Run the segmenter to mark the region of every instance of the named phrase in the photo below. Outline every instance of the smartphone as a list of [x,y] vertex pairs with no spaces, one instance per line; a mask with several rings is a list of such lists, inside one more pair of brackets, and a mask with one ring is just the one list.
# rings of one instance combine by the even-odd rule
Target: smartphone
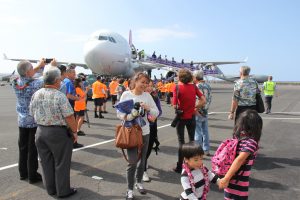
[[54,59],[52,58],[46,58],[45,61],[46,64],[48,64]]

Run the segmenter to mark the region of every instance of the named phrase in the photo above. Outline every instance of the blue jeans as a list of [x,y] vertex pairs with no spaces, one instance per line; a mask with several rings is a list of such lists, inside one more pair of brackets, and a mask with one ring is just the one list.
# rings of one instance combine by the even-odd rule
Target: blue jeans
[[200,116],[196,116],[196,121],[195,138],[194,137],[196,143],[197,142],[202,147],[204,151],[209,151],[210,149],[209,141],[208,124],[208,118],[206,117]]

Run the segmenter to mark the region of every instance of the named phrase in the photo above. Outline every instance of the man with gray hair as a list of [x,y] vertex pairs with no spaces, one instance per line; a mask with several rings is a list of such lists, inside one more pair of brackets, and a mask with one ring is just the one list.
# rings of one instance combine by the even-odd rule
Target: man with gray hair
[[[43,88],[34,93],[30,105],[30,112],[36,121],[38,126],[36,136],[36,145],[41,160],[43,175],[43,183],[49,195],[56,195],[61,198],[70,196],[76,193],[76,189],[70,187],[70,168],[73,146],[73,142],[77,142],[77,125],[74,116],[73,108],[71,106],[65,94],[59,91],[61,80],[61,71],[56,67],[52,67],[46,72],[45,72],[43,77],[45,85]],[[69,127],[70,131],[66,128]]]
[[[63,81],[66,87],[66,95],[74,111],[75,102],[76,100],[80,100],[80,98],[76,95],[76,91],[73,82],[75,80],[76,76],[75,66],[73,64],[69,64],[66,70],[66,76],[64,80]],[[76,141],[73,145],[73,148],[79,148],[83,147],[83,144],[81,144]]]
[[229,119],[233,119],[234,117],[234,112],[235,114],[235,123],[238,118],[239,114],[248,109],[251,109],[256,110],[256,94],[258,91],[258,83],[253,79],[249,77],[250,71],[250,67],[246,66],[242,66],[240,69],[240,79],[235,82],[234,89],[231,106],[230,113],[228,117]]
[[195,119],[196,119],[195,140],[203,149],[206,156],[210,156],[209,132],[208,131],[208,111],[211,101],[212,98],[211,93],[211,88],[209,84],[204,81],[204,75],[202,70],[196,70],[198,71],[194,71],[194,82],[205,97],[206,98],[206,102],[204,106],[202,108],[198,109],[196,115]]
[[20,180],[24,180],[28,179],[29,183],[32,184],[38,182],[42,180],[41,175],[37,172],[38,166],[37,152],[35,144],[35,137],[37,126],[35,122],[33,117],[29,113],[29,106],[32,95],[43,86],[43,81],[39,79],[33,79],[34,74],[45,66],[45,60],[41,59],[37,66],[38,67],[33,68],[32,64],[28,61],[20,61],[18,64],[17,69],[19,76],[12,81],[12,86],[17,98],[16,109],[18,116],[19,137],[18,141],[19,151],[19,158],[18,165],[20,177]]

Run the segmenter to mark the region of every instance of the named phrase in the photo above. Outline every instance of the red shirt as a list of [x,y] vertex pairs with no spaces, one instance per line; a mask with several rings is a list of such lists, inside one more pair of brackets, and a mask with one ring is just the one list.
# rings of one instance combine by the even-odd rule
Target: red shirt
[[183,111],[183,115],[182,115],[181,119],[191,119],[194,114],[195,110],[196,98],[196,94],[199,98],[203,95],[197,87],[193,83],[187,84],[179,83],[178,86],[178,97],[177,99],[176,89],[176,85],[173,89],[173,105],[177,105],[176,104],[178,98],[178,108]]

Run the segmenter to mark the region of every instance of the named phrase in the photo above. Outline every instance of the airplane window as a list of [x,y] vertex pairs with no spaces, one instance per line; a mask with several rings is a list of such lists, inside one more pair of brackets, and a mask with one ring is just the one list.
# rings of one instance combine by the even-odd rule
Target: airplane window
[[113,37],[109,37],[109,40],[114,43],[116,43],[115,39]]
[[99,36],[99,38],[97,39],[102,40],[108,40],[107,36]]

